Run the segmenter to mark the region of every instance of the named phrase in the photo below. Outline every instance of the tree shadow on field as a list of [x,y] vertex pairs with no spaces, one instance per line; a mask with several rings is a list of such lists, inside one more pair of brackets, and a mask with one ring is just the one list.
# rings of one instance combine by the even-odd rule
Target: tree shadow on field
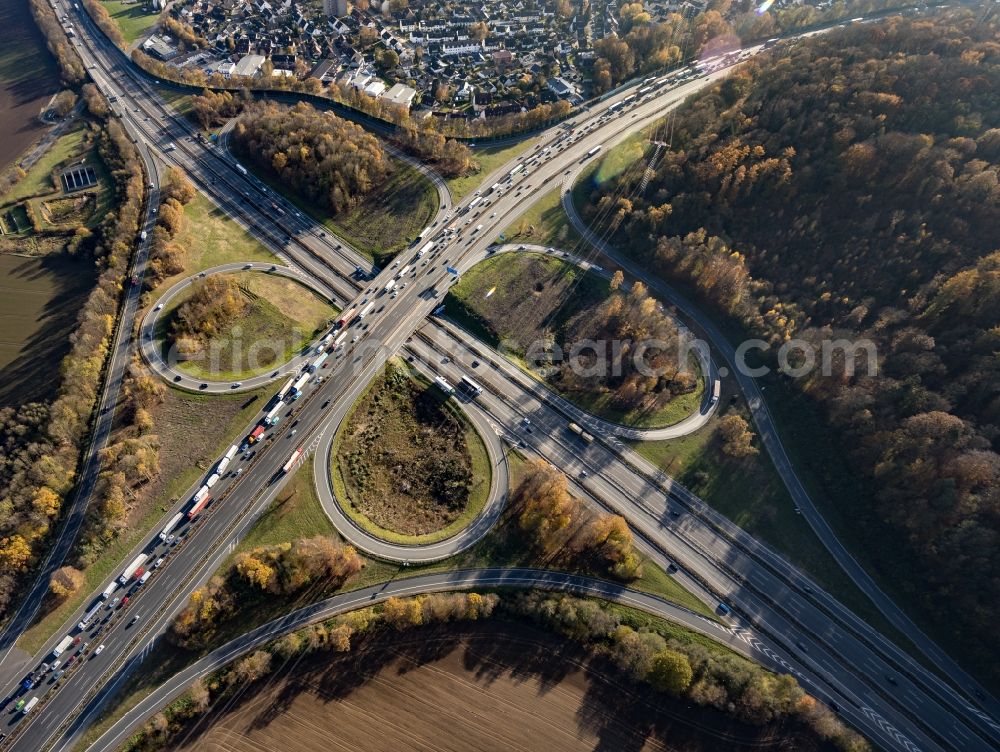
[[[16,350],[11,360],[0,367],[0,406],[23,404],[30,401],[50,399],[60,384],[59,365],[71,347],[70,336],[77,326],[81,302],[96,280],[91,263],[60,253],[35,258],[9,257],[2,260],[8,298],[5,309],[10,315],[22,318],[21,322],[7,321],[11,327],[21,326],[32,327],[32,331],[17,342],[22,333],[9,330],[8,335],[14,343],[10,350]],[[39,298],[46,299],[39,306]]]
[[602,752],[639,752],[643,750],[674,750],[678,752],[738,752],[744,750],[816,752],[826,749],[794,723],[756,727],[742,724],[718,711],[656,693],[645,685],[637,684],[604,656],[594,656],[575,643],[524,624],[492,621],[475,624],[440,625],[400,633],[387,628],[357,644],[348,655],[321,651],[286,663],[266,680],[240,691],[236,698],[197,722],[182,744],[187,749],[199,749],[202,735],[230,714],[252,705],[255,698],[268,695],[251,719],[237,731],[242,734],[263,730],[289,710],[303,692],[329,703],[343,701],[379,675],[391,679],[436,662],[460,650],[461,667],[476,678],[471,682],[482,688],[502,679],[519,683],[537,681],[539,698],[569,681],[582,694],[574,715],[577,739],[596,738],[591,749]]

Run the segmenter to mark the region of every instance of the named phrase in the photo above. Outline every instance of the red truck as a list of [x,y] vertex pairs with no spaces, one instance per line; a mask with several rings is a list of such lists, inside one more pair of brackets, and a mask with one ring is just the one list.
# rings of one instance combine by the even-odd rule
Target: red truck
[[253,444],[259,441],[266,429],[264,425],[258,425],[251,433],[248,438],[248,443]]

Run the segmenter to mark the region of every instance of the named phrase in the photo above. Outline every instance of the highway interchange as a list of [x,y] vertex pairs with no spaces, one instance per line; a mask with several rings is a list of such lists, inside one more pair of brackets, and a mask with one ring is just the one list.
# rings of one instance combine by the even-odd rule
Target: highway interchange
[[[840,708],[841,715],[876,744],[887,749],[980,749],[997,747],[1000,729],[979,706],[880,636],[777,555],[756,542],[625,447],[611,434],[586,447],[565,431],[566,409],[553,394],[503,366],[503,358],[445,321],[429,318],[452,280],[445,264],[463,271],[482,258],[500,231],[550,188],[573,176],[595,145],[607,147],[655,121],[706,82],[702,77],[679,86],[665,87],[618,118],[600,115],[630,92],[624,89],[574,118],[575,134],[559,125],[542,135],[532,153],[552,145],[550,156],[512,178],[503,192],[469,224],[459,212],[473,199],[470,195],[455,210],[445,200],[430,230],[433,238],[447,226],[461,226],[429,256],[418,280],[393,299],[379,298],[385,310],[367,320],[358,342],[344,348],[323,384],[313,385],[295,406],[294,420],[282,421],[237,477],[225,476],[214,490],[215,503],[171,550],[157,543],[154,554],[169,554],[163,567],[136,594],[127,612],[114,611],[99,637],[108,649],[69,673],[35,713],[11,725],[10,749],[67,749],[99,711],[101,703],[167,627],[192,590],[205,581],[282,487],[280,469],[294,448],[325,446],[356,397],[389,356],[401,352],[455,382],[465,373],[485,387],[482,397],[466,408],[493,447],[490,432],[554,463],[572,477],[577,494],[625,515],[645,551],[679,567],[678,578],[713,604],[720,597],[734,609],[728,627],[764,664],[793,671],[808,690]],[[346,307],[374,295],[396,272],[390,267],[368,282],[351,277],[363,257],[293,210],[280,222],[268,211],[274,196],[236,171],[233,159],[185,139],[191,127],[166,115],[146,80],[69,3],[56,3],[57,10],[79,18],[78,48],[103,92],[121,97],[117,107],[139,146],[150,175],[159,175],[157,163],[180,165],[202,191],[292,265],[329,288],[329,298]],[[129,292],[113,365],[123,369],[139,297],[137,287]],[[97,425],[108,427],[117,389],[113,366]],[[513,161],[483,179],[484,187],[495,183],[513,167]],[[448,587],[470,587],[482,580],[447,580]],[[144,247],[136,260],[136,274],[143,274]],[[124,613],[140,615],[139,623],[130,627]],[[530,417],[533,433],[523,430],[524,417]],[[955,677],[959,686],[970,687],[968,677]],[[293,441],[289,432],[297,420],[299,434]],[[162,152],[168,142],[178,143],[177,150]],[[490,365],[472,369],[473,359]]]

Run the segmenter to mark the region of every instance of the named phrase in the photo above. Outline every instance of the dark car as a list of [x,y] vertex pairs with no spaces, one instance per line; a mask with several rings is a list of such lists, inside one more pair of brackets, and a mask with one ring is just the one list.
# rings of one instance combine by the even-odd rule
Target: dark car
[[199,390],[204,390],[208,388],[208,384],[207,383],[203,383],[199,385]]

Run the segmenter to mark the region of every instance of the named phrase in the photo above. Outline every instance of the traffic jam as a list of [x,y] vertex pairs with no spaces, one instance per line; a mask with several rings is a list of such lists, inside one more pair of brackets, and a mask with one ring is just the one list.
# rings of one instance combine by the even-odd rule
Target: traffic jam
[[[227,475],[234,478],[241,476],[246,467],[233,468],[234,463],[250,462],[257,454],[256,446],[268,438],[267,432],[279,424],[284,410],[300,399],[308,385],[322,383],[324,377],[317,373],[329,365],[328,356],[342,348],[348,333],[346,326],[364,317],[355,309],[350,309],[338,320],[332,331],[325,335],[315,347],[302,371],[290,378],[264,408],[265,415],[239,445],[231,445],[205,478],[202,484],[180,511],[174,514],[149,545],[109,582],[98,597],[91,603],[71,632],[63,637],[37,667],[25,675],[14,692],[0,702],[0,709],[10,708],[16,719],[31,714],[48,692],[57,689],[68,672],[85,661],[98,659],[105,651],[105,644],[99,641],[102,635],[121,620],[128,619],[126,630],[141,622],[142,613],[127,614],[128,607],[138,592],[163,565],[174,549],[192,529],[192,525],[213,501],[212,488]],[[286,475],[292,471],[303,455],[303,448],[299,447],[291,452],[278,474]],[[298,432],[294,423],[289,438]]]

